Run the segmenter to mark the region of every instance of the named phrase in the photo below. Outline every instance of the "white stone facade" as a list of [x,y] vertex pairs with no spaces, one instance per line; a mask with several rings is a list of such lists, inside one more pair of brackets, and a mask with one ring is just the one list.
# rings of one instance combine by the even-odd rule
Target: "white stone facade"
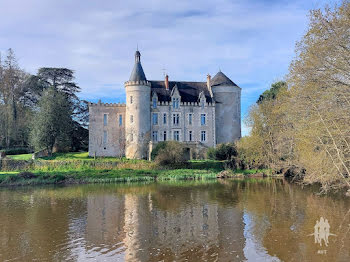
[[96,104],[90,103],[89,106],[89,156],[125,156],[125,116],[126,108],[125,104],[106,104],[100,102]]
[[146,81],[129,81],[125,83],[126,95],[127,102],[126,105],[126,148],[125,152],[127,157],[130,158],[142,159],[147,157],[147,153],[148,143],[150,139],[150,133],[151,129],[150,122],[150,97],[151,91],[150,82]]
[[129,81],[125,82],[126,98],[126,104],[117,104],[89,103],[89,110],[89,156],[120,156],[124,155],[128,158],[142,159],[147,157],[151,141],[153,145],[161,141],[176,140],[184,143],[190,147],[194,145],[206,148],[213,147],[220,143],[233,142],[241,137],[241,89],[220,71],[212,80],[209,75],[206,82],[181,82],[174,81],[170,82],[167,75],[164,81],[151,81],[147,80],[143,71],[140,60],[140,54],[137,50],[135,57],[135,65]]
[[[188,103],[182,102],[179,104],[179,108],[173,108],[172,103],[164,102],[157,102],[157,106],[154,108],[152,104],[151,115],[151,136],[153,144],[159,141],[176,140],[183,142],[201,142],[204,146],[213,147],[216,145],[215,134],[215,103],[205,103],[203,106],[199,103]],[[156,117],[158,121],[155,121]]]

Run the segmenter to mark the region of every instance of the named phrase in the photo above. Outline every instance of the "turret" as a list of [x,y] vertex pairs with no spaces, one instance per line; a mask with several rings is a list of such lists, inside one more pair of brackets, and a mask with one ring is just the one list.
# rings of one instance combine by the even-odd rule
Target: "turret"
[[125,154],[127,158],[134,158],[139,159],[147,157],[148,144],[150,140],[151,122],[150,116],[151,114],[150,109],[151,83],[147,80],[141,64],[141,55],[139,51],[136,51],[135,56],[135,64],[132,72],[129,81],[125,82],[126,98],[126,118],[125,122],[126,136],[126,147]]
[[241,138],[241,88],[239,87],[224,74],[220,71],[210,80],[211,88],[214,98],[215,102],[216,128],[216,144],[232,142],[240,138]]

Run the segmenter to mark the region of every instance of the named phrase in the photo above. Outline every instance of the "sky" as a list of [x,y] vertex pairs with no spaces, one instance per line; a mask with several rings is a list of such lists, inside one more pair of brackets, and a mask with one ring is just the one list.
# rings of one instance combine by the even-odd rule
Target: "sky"
[[[137,45],[141,53],[141,61],[148,80],[162,80],[167,72],[170,81],[206,81],[206,74],[214,75],[220,70],[242,88],[242,120],[244,119],[250,106],[255,103],[260,94],[274,82],[283,79],[294,56],[295,44],[307,30],[309,10],[323,7],[327,0],[298,0],[294,1],[274,0],[218,0],[212,1],[190,0],[122,0],[0,0],[0,52],[4,53],[8,48],[12,48],[16,54],[20,67],[34,75],[40,67],[66,67],[75,71],[76,81],[81,88],[80,97],[95,103],[99,98],[104,102],[125,102],[124,82],[128,80],[134,64],[134,55]],[[249,130],[243,122],[242,131],[243,135],[248,134]]]

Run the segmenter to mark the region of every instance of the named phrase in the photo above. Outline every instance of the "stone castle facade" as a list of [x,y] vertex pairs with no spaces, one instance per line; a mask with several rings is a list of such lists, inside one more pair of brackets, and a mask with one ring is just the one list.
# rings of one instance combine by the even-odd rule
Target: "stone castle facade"
[[169,81],[168,74],[163,81],[157,81],[147,80],[141,64],[141,53],[136,50],[135,59],[135,64],[129,80],[125,82],[126,98],[126,104],[89,103],[89,156],[124,156],[137,159],[146,158],[154,145],[160,141],[176,140],[184,143],[190,155],[198,154],[209,147],[214,147],[218,144],[235,141],[241,137],[241,89],[224,74],[220,71],[212,78],[208,74],[206,82]]

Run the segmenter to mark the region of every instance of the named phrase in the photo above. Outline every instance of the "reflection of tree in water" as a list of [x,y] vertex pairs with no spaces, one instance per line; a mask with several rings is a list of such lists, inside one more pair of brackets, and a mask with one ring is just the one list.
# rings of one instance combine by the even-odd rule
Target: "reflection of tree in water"
[[86,255],[102,247],[122,256],[124,251],[131,251],[128,256],[147,261],[176,260],[188,259],[193,261],[204,260],[240,261],[244,260],[243,250],[245,242],[243,231],[247,227],[243,222],[243,214],[249,214],[252,224],[250,237],[259,242],[271,256],[275,255],[283,261],[310,261],[321,258],[316,256],[319,247],[309,235],[313,230],[316,220],[322,217],[328,219],[332,232],[338,236],[330,238],[326,254],[322,255],[324,260],[350,261],[349,248],[350,199],[339,198],[331,196],[316,196],[311,188],[302,188],[274,179],[244,179],[242,180],[224,180],[209,182],[189,182],[138,184],[91,185],[14,191],[9,194],[0,190],[0,259],[19,256],[26,257],[28,261],[37,258],[44,261],[61,260],[75,260],[78,254],[71,248],[80,241],[80,256]]
[[[3,199],[7,199],[8,206],[0,206],[0,219],[3,224],[6,220],[6,227],[1,228],[0,242],[6,245],[0,247],[0,252],[3,257],[8,258],[18,258],[22,261],[30,261],[34,260],[43,261],[54,261],[55,259],[64,260],[71,255],[67,247],[63,245],[59,247],[59,257],[57,256],[58,248],[58,243],[64,243],[69,237],[70,217],[74,217],[79,218],[86,208],[86,203],[84,200],[78,201],[74,199],[58,197],[54,194],[50,195],[50,190],[17,190],[7,194],[5,190],[3,198],[0,193],[0,204],[4,203]],[[11,217],[16,219],[7,219]]]
[[246,210],[251,213],[255,224],[255,236],[261,239],[263,245],[267,250],[270,255],[274,255],[284,261],[309,261],[316,258],[319,245],[314,245],[314,240],[307,236],[313,231],[315,222],[321,215],[328,219],[329,223],[336,232],[333,232],[338,236],[331,239],[324,258],[329,258],[329,261],[339,260],[344,261],[350,259],[349,249],[344,247],[350,246],[350,234],[347,233],[349,228],[345,220],[349,221],[349,213],[347,213],[350,207],[349,199],[337,199],[330,196],[317,196],[312,188],[302,188],[298,186],[288,184],[282,180],[273,180],[269,183],[263,184],[259,184],[250,183],[246,186],[244,191],[238,191],[245,200],[242,202]]

